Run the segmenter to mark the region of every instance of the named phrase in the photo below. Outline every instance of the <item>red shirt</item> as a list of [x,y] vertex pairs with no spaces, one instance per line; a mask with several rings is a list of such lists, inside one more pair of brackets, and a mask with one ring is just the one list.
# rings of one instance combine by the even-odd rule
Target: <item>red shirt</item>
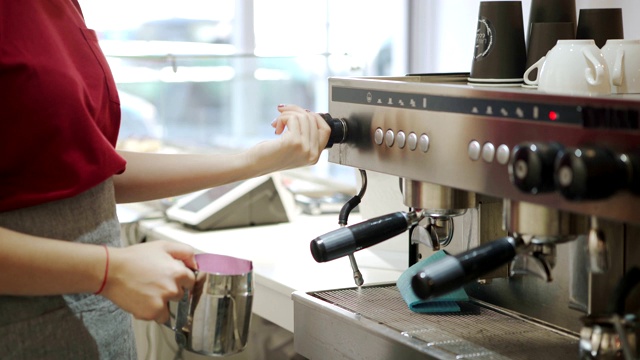
[[86,28],[77,0],[0,0],[0,212],[74,196],[125,170],[126,162],[114,150],[120,123],[120,105],[115,83],[105,58],[99,47],[95,31]]

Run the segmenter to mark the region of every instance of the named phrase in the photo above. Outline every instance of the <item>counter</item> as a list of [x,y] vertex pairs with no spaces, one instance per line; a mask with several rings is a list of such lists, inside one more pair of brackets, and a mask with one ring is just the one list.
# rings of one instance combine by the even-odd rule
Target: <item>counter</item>
[[[337,214],[315,216],[300,214],[294,216],[289,223],[210,231],[200,231],[189,229],[178,223],[161,220],[144,220],[139,222],[139,231],[150,240],[161,239],[180,242],[193,246],[197,251],[233,256],[253,261],[255,280],[255,290],[253,312],[263,318],[291,332],[294,330],[292,292],[297,291],[314,291],[353,287],[355,286],[349,261],[347,257],[324,263],[317,263],[311,255],[309,248],[310,240],[320,235],[338,228]],[[374,247],[357,252],[355,256],[366,285],[373,284],[395,282],[400,275],[402,269],[407,267],[408,257],[406,253],[393,251],[380,251]],[[350,216],[350,224],[354,224],[362,220],[356,213]]]

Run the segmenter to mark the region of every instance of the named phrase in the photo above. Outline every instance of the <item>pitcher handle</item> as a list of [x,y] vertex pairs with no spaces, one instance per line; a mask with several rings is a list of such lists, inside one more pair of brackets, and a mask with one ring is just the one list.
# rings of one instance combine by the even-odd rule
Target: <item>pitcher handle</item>
[[582,49],[582,52],[585,57],[592,65],[595,71],[595,76],[593,76],[591,69],[589,67],[585,69],[585,78],[589,84],[595,86],[601,84],[603,80],[604,76],[604,66],[602,62],[598,60],[594,54],[587,49]]
[[[184,294],[180,301],[178,303],[176,314],[171,313],[170,303],[167,303],[169,311],[169,319],[163,324],[174,332],[175,334],[176,343],[183,348],[187,346],[187,336],[183,333],[182,328],[188,321],[189,303],[190,294],[189,290],[185,289]],[[172,324],[172,320],[174,321],[175,325]]]
[[[538,85],[539,81],[540,73],[540,69],[539,69],[544,62],[547,56],[543,56],[537,61],[528,68],[523,75],[524,81],[527,85]],[[536,77],[533,81],[529,79],[529,75],[535,68],[538,68],[538,72],[536,73]]]

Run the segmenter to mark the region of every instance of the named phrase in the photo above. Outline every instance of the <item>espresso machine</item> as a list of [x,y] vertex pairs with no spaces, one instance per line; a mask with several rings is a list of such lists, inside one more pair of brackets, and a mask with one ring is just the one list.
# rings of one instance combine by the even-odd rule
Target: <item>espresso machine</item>
[[343,133],[329,151],[329,162],[398,177],[399,186],[388,191],[400,191],[407,209],[324,234],[311,242],[311,252],[318,263],[349,255],[356,273],[356,251],[406,232],[408,253],[407,269],[443,249],[449,256],[421,267],[411,279],[411,287],[416,296],[427,301],[462,287],[470,298],[457,313],[422,314],[409,311],[395,284],[366,284],[352,288],[293,294],[296,351],[309,358],[380,359],[450,359],[469,358],[492,359],[550,359],[561,358],[636,359],[639,355],[640,324],[636,318],[640,310],[640,209],[640,95],[616,95],[597,97],[553,95],[521,87],[475,87],[466,83],[467,74],[420,74],[397,77],[330,78],[330,115]]

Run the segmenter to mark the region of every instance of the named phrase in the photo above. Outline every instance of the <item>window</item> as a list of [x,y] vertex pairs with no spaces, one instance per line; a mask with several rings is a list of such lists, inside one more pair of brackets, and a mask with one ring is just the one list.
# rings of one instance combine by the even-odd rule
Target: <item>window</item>
[[[122,108],[122,124],[119,147],[133,146],[143,149],[168,146],[218,150],[242,148],[274,136],[270,123],[277,115],[276,106],[281,103],[297,104],[315,111],[328,111],[328,76],[397,75],[405,72],[405,4],[379,0],[180,0],[80,0],[88,27],[96,30],[115,77],[120,93]],[[321,171],[332,171],[330,165]]]

